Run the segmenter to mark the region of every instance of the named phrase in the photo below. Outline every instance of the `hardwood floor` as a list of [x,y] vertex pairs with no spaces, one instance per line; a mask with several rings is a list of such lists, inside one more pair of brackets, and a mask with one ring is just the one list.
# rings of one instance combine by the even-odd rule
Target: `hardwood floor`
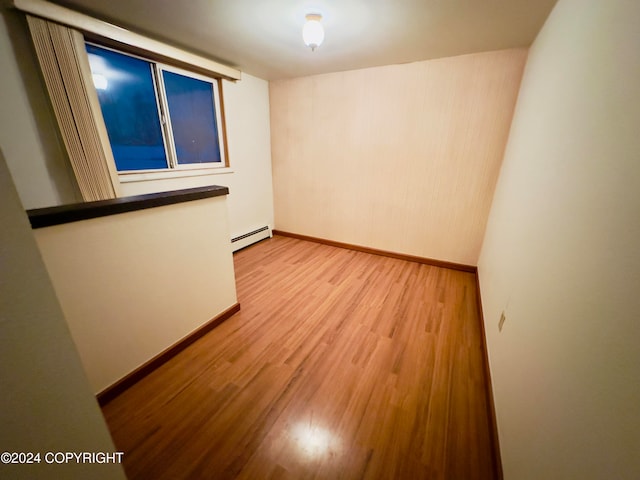
[[103,408],[106,419],[118,449],[125,452],[124,465],[129,479],[491,479],[496,478],[492,455],[474,274],[462,272],[277,236],[235,254],[238,294],[242,310]]

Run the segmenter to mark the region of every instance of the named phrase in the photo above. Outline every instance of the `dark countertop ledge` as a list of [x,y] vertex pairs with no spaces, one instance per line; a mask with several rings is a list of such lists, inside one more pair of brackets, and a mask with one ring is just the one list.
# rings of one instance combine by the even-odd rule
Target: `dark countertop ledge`
[[33,229],[41,228],[84,220],[168,205],[202,199],[226,195],[230,192],[228,187],[216,185],[186,189],[132,196],[106,200],[79,203],[27,210],[28,216]]

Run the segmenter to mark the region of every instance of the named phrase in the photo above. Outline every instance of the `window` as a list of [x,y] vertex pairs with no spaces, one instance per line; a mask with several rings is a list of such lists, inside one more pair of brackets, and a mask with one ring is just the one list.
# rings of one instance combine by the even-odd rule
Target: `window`
[[226,167],[226,162],[222,131],[222,118],[220,104],[219,81],[88,43],[86,47],[93,78],[118,172]]

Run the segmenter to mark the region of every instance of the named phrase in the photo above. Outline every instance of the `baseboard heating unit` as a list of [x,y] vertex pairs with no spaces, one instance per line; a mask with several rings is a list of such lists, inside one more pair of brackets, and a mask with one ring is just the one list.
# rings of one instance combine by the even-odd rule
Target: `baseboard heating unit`
[[267,226],[262,227],[242,235],[237,236],[231,239],[232,247],[232,251],[234,252],[246,247],[261,240],[272,237],[271,229]]

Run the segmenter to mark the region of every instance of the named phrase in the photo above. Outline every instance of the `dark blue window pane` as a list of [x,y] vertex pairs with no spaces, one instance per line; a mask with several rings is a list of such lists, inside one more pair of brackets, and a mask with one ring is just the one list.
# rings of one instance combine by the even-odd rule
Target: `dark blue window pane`
[[87,48],[92,72],[116,165],[118,171],[156,169],[168,168],[158,111],[151,67],[149,62],[87,44]]
[[213,84],[167,71],[163,71],[163,76],[167,98],[169,112],[175,145],[178,164],[189,164],[209,162],[221,162],[220,149],[218,138],[218,128],[214,111]]

